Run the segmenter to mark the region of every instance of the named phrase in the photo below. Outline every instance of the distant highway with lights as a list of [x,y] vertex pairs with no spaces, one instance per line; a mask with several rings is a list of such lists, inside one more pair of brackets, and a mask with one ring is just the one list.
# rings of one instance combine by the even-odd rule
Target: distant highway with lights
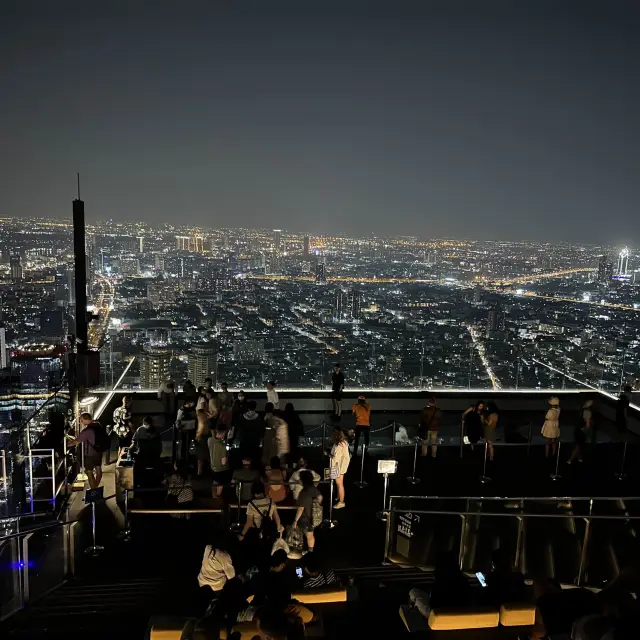
[[115,291],[115,287],[109,279],[96,273],[94,287],[98,292],[94,297],[94,308],[93,313],[100,318],[89,324],[88,332],[88,343],[89,348],[99,348],[101,342],[107,332],[109,321],[109,317],[113,306]]

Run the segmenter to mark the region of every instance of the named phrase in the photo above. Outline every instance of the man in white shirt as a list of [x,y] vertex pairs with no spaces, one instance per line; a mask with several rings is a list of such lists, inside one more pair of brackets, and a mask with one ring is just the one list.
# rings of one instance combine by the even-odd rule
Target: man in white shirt
[[300,477],[300,472],[307,470],[311,472],[313,476],[314,485],[317,486],[321,479],[320,475],[311,469],[308,468],[308,463],[303,457],[298,462],[298,467],[291,476],[289,482],[294,500],[297,500],[302,488],[302,483]]

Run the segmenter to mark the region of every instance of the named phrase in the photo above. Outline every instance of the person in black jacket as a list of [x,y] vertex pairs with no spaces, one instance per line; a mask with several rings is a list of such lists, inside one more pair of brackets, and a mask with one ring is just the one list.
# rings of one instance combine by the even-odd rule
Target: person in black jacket
[[235,438],[239,440],[241,449],[254,460],[258,457],[259,451],[265,428],[264,421],[256,411],[257,405],[255,401],[249,401],[247,404],[248,409],[245,413],[241,415],[237,422]]
[[292,403],[287,403],[284,411],[281,417],[288,425],[289,440],[290,444],[289,460],[291,465],[298,461],[300,456],[299,447],[299,440],[304,434],[304,427],[301,419],[298,413],[296,412]]

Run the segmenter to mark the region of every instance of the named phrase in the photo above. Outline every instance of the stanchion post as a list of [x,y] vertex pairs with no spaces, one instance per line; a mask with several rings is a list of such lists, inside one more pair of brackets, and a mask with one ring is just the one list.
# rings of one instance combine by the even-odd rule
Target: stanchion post
[[125,488],[124,493],[124,530],[118,534],[117,538],[124,542],[128,542],[131,540],[129,518],[128,504],[129,496],[129,490]]
[[395,459],[396,436],[396,423],[395,421],[391,423],[392,433],[392,458]]
[[389,477],[389,473],[383,473],[384,479],[383,502],[382,512],[381,510],[377,515],[378,519],[382,520],[386,520],[388,516],[386,509],[386,503],[388,487]]
[[560,457],[561,443],[559,439],[558,442],[558,446],[556,460],[556,464],[555,473],[550,475],[550,480],[555,481],[562,478],[560,477],[562,477],[559,473],[559,463]]
[[[591,517],[585,517],[585,530],[581,552],[577,580],[577,586],[582,586],[585,570],[588,544],[590,539]],[[591,516],[593,508],[593,500],[590,499],[589,516]]]
[[361,459],[361,466],[360,481],[355,483],[355,487],[362,488],[368,486],[367,482],[363,480],[364,460],[367,447],[363,440],[362,446]]
[[92,537],[93,545],[85,550],[85,554],[94,557],[98,557],[105,548],[96,544],[96,512],[95,514],[96,505],[95,500],[92,504]]
[[241,501],[243,481],[239,481],[236,488],[237,494],[237,515],[236,522],[230,525],[230,530],[236,532],[243,530],[240,521]]
[[329,512],[329,518],[323,522],[323,525],[328,528],[332,528],[336,526],[337,522],[333,520],[333,503],[334,483],[334,479],[330,477],[330,489]]
[[412,476],[407,477],[407,481],[412,484],[418,484],[420,481],[420,479],[416,477],[417,457],[418,451],[418,446],[420,441],[420,437],[416,437],[415,440],[414,454],[413,471]]
[[323,420],[322,425],[322,449],[323,457],[327,455],[326,450],[326,422],[327,421]]
[[621,464],[620,472],[614,474],[619,480],[623,480],[626,476],[625,471],[626,456],[627,452],[628,439],[625,439],[623,450],[623,454]]
[[484,455],[483,468],[483,472],[479,479],[482,484],[487,483],[491,481],[491,478],[486,475],[487,458],[488,452],[488,441],[485,441]]

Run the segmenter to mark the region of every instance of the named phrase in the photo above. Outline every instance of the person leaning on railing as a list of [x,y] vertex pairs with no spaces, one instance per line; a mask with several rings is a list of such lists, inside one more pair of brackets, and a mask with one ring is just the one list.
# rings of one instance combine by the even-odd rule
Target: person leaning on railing
[[368,449],[370,440],[371,423],[370,419],[371,413],[371,405],[367,403],[364,394],[358,397],[357,403],[352,406],[352,412],[355,416],[355,430],[354,453],[354,458],[358,453],[358,448],[361,435],[362,435],[364,444],[363,449],[363,456],[364,454],[364,446]]

